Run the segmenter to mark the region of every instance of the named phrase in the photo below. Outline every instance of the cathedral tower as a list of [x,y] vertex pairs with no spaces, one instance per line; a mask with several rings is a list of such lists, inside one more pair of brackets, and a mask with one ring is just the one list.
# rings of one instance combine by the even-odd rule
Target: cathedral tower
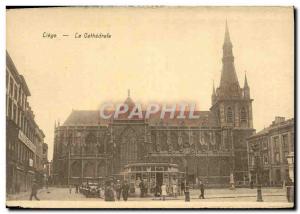
[[247,81],[247,77],[245,75],[245,81],[244,88],[241,88],[238,80],[235,68],[234,62],[234,58],[232,48],[233,48],[232,43],[230,37],[228,26],[226,21],[225,33],[225,37],[223,47],[222,70],[221,76],[220,83],[219,87],[215,90],[213,85],[212,104],[211,110],[215,113],[218,122],[221,127],[248,128],[253,128],[252,113],[252,101],[253,101],[250,97],[250,89]]
[[222,69],[220,84],[212,94],[212,106],[210,109],[216,120],[221,132],[221,141],[225,148],[229,148],[231,155],[229,164],[230,170],[230,186],[233,187],[238,182],[242,182],[248,179],[247,144],[246,139],[254,133],[252,117],[252,100],[250,96],[250,89],[246,75],[244,85],[243,89],[240,86],[235,68],[233,52],[232,50],[233,46],[230,37],[228,26],[226,21],[225,32],[225,37],[223,46]]

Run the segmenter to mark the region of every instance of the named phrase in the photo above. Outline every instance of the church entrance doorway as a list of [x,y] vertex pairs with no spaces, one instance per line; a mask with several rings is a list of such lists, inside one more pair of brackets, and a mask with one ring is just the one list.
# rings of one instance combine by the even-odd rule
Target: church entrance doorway
[[161,186],[163,182],[163,173],[159,172],[157,172],[156,175],[156,184],[158,184],[158,186]]

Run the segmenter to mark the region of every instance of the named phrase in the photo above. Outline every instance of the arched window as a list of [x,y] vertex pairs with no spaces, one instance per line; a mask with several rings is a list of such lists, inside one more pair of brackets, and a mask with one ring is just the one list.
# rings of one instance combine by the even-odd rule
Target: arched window
[[231,107],[228,107],[227,110],[227,121],[228,123],[232,123],[233,121],[233,112]]
[[71,176],[74,177],[80,177],[81,175],[81,166],[79,161],[76,161],[72,163],[71,168]]
[[121,162],[125,164],[126,163],[131,163],[136,161],[137,159],[137,141],[135,133],[132,129],[128,129],[122,134],[121,139],[121,152],[120,156],[121,158]]
[[174,151],[179,151],[180,149],[178,143],[178,134],[176,132],[172,132],[171,135],[172,149],[173,147]]
[[96,139],[95,135],[94,135],[90,133],[91,134],[88,134],[85,141],[86,145],[85,150],[86,154],[94,154],[96,151],[96,143],[97,139]]
[[161,136],[161,151],[168,151],[167,136],[167,134],[166,133],[162,133]]
[[104,152],[104,143],[101,141],[100,141],[97,146],[97,149],[99,150],[97,150],[99,154],[105,153]]
[[241,113],[240,117],[241,119],[242,124],[243,122],[247,122],[247,112],[245,108],[243,107],[242,106]]
[[98,177],[105,177],[106,175],[105,163],[104,162],[100,162],[98,165]]
[[84,177],[91,177],[91,178],[95,177],[95,163],[90,161],[91,162],[87,162],[84,167],[84,171],[83,174],[84,172]]

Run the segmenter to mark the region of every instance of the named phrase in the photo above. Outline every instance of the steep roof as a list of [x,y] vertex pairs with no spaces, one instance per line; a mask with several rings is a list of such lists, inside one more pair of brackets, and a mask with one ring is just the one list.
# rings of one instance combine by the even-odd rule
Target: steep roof
[[[175,112],[175,117],[170,119],[170,113],[166,112],[163,119],[160,119],[161,111],[158,112],[150,115],[150,118],[146,121],[151,125],[171,125],[178,126],[182,125],[189,126],[205,126],[209,127],[212,126],[216,126],[216,123],[211,112],[209,111],[195,111],[193,115],[198,115],[201,117],[198,119],[187,119],[189,118],[181,119],[176,118],[181,113],[178,111]],[[63,125],[66,126],[81,126],[79,125],[88,126],[107,125],[113,121],[112,118],[104,119],[100,116],[100,112],[96,110],[73,110],[69,116],[66,120]],[[123,114],[116,120],[128,120],[128,114]],[[145,111],[142,111],[143,118],[141,119],[136,116],[131,119],[133,121],[139,120],[144,120],[145,116]],[[114,111],[106,111],[105,114],[106,115],[110,114],[113,115]],[[189,111],[184,112],[184,114],[188,118]]]
[[87,110],[73,110],[69,116],[66,120],[63,125],[65,126],[74,125],[97,125],[99,124],[100,114],[99,116],[99,111]]

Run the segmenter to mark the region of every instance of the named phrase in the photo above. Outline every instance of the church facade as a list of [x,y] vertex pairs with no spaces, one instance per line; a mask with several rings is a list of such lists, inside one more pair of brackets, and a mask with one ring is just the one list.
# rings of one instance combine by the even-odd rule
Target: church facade
[[[235,186],[247,184],[249,180],[246,139],[254,133],[252,113],[252,100],[250,96],[250,89],[245,75],[244,87],[240,87],[235,68],[231,42],[228,28],[226,23],[225,37],[223,46],[222,71],[219,87],[213,89],[211,100],[212,104],[210,110],[195,112],[199,115],[199,119],[162,119],[156,114],[148,118],[130,119],[126,118],[110,119],[104,119],[100,117],[99,110],[91,111],[81,111],[73,110],[69,116],[63,124],[55,124],[55,130],[53,163],[54,183],[59,184],[70,184],[79,183],[89,180],[95,180],[104,179],[110,176],[118,177],[124,175],[124,168],[131,164],[163,163],[174,164],[189,182],[194,183],[199,179],[211,186],[226,186],[234,182]],[[130,106],[135,103],[129,95],[125,102]]]

